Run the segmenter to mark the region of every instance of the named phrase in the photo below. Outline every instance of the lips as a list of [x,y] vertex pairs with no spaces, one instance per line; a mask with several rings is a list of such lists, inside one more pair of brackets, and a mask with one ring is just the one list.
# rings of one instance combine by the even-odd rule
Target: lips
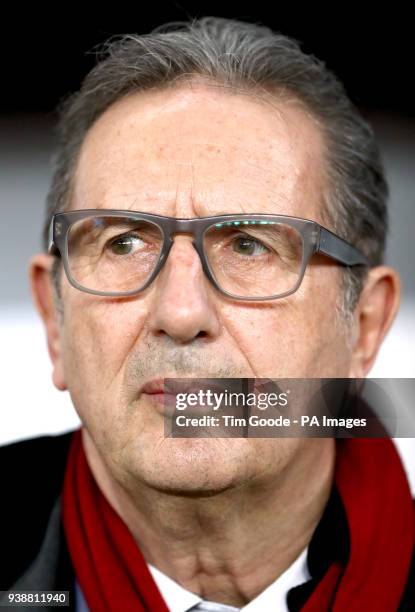
[[[190,385],[192,378],[181,377],[177,375],[167,375],[163,378],[156,378],[149,381],[144,384],[140,389],[140,394],[154,395],[161,394],[165,394],[165,379],[176,379],[178,378],[188,380],[188,385]],[[191,389],[186,385],[182,383],[180,387],[180,392],[196,392],[203,387],[198,386]]]
[[155,379],[148,382],[144,384],[144,385],[139,392],[144,393],[151,395],[158,394],[164,394],[164,380],[159,378],[160,379]]
[[[196,385],[194,377],[188,377],[173,375],[167,375],[163,378],[156,378],[146,382],[140,389],[138,393],[143,394],[152,395],[165,394],[165,379],[176,379],[180,378],[182,381],[176,392],[184,392],[188,394],[193,393],[197,394],[201,391],[205,392],[209,390],[213,393],[221,393],[229,390],[228,388],[230,385],[232,392],[242,392],[240,384],[234,385],[227,383],[225,388],[225,384],[218,382],[218,379],[209,379],[211,380],[215,380],[215,384],[207,384],[203,382],[201,378],[196,378],[197,383]],[[168,385],[169,389],[171,391],[171,385]],[[172,396],[171,392],[167,394]],[[187,384],[183,382],[187,380]],[[172,388],[176,388],[174,384]]]
[[[173,394],[165,392],[165,385],[164,378],[157,378],[146,382],[139,390],[139,396],[146,396],[148,401],[151,401],[159,412],[165,416],[168,416],[174,413],[176,402],[176,396]],[[166,378],[174,378],[174,375],[166,375]]]

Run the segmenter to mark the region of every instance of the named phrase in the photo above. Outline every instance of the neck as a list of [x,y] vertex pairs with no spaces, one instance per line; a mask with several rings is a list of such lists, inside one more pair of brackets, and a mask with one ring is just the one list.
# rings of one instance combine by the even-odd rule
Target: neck
[[235,606],[243,606],[253,599],[282,574],[308,545],[325,508],[332,487],[335,453],[333,440],[312,439],[303,454],[275,478],[258,480],[208,496],[174,494],[157,490],[142,482],[135,482],[133,487],[121,486],[113,477],[90,437],[84,428],[83,443],[89,466],[100,489],[128,527],[146,560],[187,589],[208,600]]

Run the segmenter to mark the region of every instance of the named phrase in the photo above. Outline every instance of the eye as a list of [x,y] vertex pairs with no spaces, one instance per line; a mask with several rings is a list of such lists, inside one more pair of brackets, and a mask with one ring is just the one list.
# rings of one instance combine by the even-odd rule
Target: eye
[[243,255],[257,255],[269,252],[269,249],[263,245],[260,241],[254,238],[247,235],[240,235],[233,239],[232,243],[233,245],[233,250]]
[[128,255],[141,246],[143,242],[137,235],[131,234],[125,234],[115,238],[111,240],[108,246],[111,252],[115,255]]

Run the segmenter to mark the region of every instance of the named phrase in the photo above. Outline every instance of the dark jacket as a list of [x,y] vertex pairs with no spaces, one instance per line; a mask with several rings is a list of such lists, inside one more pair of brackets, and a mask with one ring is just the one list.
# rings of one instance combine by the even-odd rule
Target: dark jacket
[[[58,436],[43,436],[13,443],[0,447],[1,488],[3,492],[0,517],[2,561],[0,568],[0,590],[61,590],[70,591],[69,598],[70,606],[62,608],[71,612],[75,610],[74,580],[75,576],[67,547],[60,515],[60,495],[72,431]],[[24,606],[24,610],[38,611],[44,608]],[[9,608],[14,611],[18,608]]]
[[[60,513],[60,497],[67,455],[72,432],[55,436],[45,436],[17,442],[0,447],[0,458],[2,501],[1,506],[1,543],[0,590],[49,590],[70,592],[70,605],[63,610],[75,611],[74,572],[67,546]],[[347,523],[342,503],[336,489],[334,488],[321,520],[314,533],[310,543],[307,561],[312,578],[306,583],[290,590],[288,597],[289,612],[299,611],[333,560],[338,559],[345,564],[349,553],[349,543]],[[398,612],[415,611],[415,551],[405,593]],[[23,607],[25,611],[39,612],[40,607]],[[6,595],[0,601],[7,601]]]

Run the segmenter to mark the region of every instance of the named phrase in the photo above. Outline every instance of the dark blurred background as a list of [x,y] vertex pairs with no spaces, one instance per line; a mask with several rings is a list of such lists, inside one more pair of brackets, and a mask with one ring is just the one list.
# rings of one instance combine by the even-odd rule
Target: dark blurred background
[[415,59],[413,18],[409,9],[402,10],[398,4],[379,6],[365,13],[362,5],[354,7],[349,3],[336,3],[324,8],[313,2],[310,8],[295,6],[290,10],[285,3],[258,2],[229,4],[215,2],[195,3],[183,2],[141,3],[136,10],[123,10],[122,3],[112,4],[106,10],[102,3],[91,18],[87,11],[87,2],[82,12],[70,6],[57,5],[42,16],[37,10],[29,14],[22,8],[19,16],[10,21],[4,18],[1,35],[2,79],[1,112],[50,112],[62,95],[77,88],[82,77],[94,65],[93,47],[113,34],[130,32],[145,33],[164,22],[208,15],[216,15],[261,23],[299,40],[304,50],[320,58],[341,77],[350,95],[362,109],[390,112],[413,118],[415,113],[414,63]]
[[[183,2],[141,3],[132,8],[122,3],[95,6],[85,3],[82,8],[68,4],[56,4],[49,7],[8,7],[8,13],[2,17],[0,44],[1,71],[0,122],[0,258],[0,332],[2,339],[0,358],[3,392],[8,404],[0,417],[0,440],[23,437],[36,432],[62,430],[78,422],[67,394],[58,393],[52,386],[43,330],[32,306],[27,278],[27,263],[31,254],[39,249],[43,210],[51,173],[50,161],[55,139],[55,108],[62,97],[79,88],[82,78],[96,62],[95,46],[116,33],[147,33],[163,23],[208,15],[223,16],[266,25],[299,41],[304,51],[315,55],[341,78],[350,97],[373,127],[381,148],[390,187],[391,230],[386,260],[398,269],[402,277],[403,299],[401,311],[370,375],[382,377],[415,377],[415,276],[414,272],[415,186],[415,63],[413,19],[408,8],[404,10],[396,3],[363,11],[363,4],[337,3],[324,8],[313,3],[308,8],[264,2],[230,4],[210,2],[196,4]],[[33,396],[36,400],[36,413],[33,409]]]

